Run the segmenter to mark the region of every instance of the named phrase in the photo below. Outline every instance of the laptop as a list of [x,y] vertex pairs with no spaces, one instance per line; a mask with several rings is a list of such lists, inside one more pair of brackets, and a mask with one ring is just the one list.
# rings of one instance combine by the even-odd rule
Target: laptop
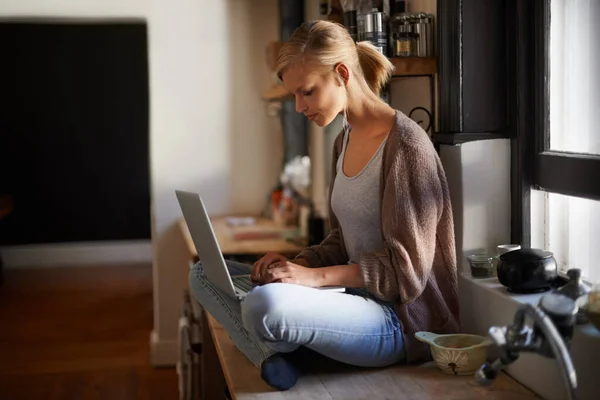
[[[218,242],[203,201],[198,193],[176,190],[176,195],[193,242],[195,246],[199,259],[202,263],[205,276],[216,287],[226,294],[239,300],[243,299],[256,284],[250,279],[250,274],[236,275],[231,275],[221,251]],[[345,292],[345,287],[339,286],[329,286],[316,289],[340,292]]]

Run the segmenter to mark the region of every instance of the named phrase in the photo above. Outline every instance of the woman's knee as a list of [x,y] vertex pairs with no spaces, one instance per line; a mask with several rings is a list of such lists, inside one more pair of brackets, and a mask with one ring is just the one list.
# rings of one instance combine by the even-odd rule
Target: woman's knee
[[275,283],[254,288],[246,297],[243,301],[241,306],[242,312],[242,320],[247,329],[259,334],[267,334],[272,334],[270,327],[282,319],[285,314],[286,302],[286,291],[285,284]]

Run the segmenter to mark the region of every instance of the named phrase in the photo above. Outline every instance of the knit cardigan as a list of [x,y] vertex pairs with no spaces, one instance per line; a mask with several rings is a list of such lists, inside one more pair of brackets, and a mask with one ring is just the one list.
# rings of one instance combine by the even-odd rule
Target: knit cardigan
[[[418,124],[397,110],[396,117],[383,149],[383,159],[380,176],[381,200],[381,223],[383,246],[379,251],[361,254],[358,263],[367,290],[380,299],[391,302],[401,323],[408,364],[431,360],[428,345],[417,340],[414,335],[417,331],[427,331],[441,334],[459,332],[459,309],[457,287],[457,263],[452,210],[448,185],[441,161],[428,136]],[[329,203],[329,234],[320,244],[307,247],[296,258],[305,258],[311,268],[347,264],[349,260],[344,245],[343,232]],[[337,161],[342,149],[343,131],[334,142],[329,198],[335,181]]]

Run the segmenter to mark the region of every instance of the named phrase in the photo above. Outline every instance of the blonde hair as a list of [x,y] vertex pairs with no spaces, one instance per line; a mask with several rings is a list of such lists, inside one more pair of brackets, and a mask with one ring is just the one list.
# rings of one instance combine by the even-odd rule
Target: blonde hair
[[319,20],[303,23],[291,36],[279,51],[276,69],[279,79],[289,66],[299,62],[314,62],[318,65],[332,70],[338,63],[343,63],[350,68],[359,79],[360,85],[366,85],[372,93],[378,96],[381,90],[390,79],[394,69],[394,65],[369,42],[361,42],[355,43],[344,26],[335,22]]

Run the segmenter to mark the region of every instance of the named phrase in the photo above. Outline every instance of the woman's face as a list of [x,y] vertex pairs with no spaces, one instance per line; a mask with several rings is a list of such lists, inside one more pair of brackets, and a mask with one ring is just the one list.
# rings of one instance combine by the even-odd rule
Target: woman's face
[[336,74],[333,70],[323,73],[323,71],[315,68],[310,68],[310,65],[305,63],[299,63],[289,66],[282,75],[282,80],[285,87],[294,94],[296,101],[296,111],[304,114],[309,120],[313,121],[320,126],[325,126],[332,122],[339,113],[344,109],[346,100],[346,91],[344,86],[341,81],[335,78]]

